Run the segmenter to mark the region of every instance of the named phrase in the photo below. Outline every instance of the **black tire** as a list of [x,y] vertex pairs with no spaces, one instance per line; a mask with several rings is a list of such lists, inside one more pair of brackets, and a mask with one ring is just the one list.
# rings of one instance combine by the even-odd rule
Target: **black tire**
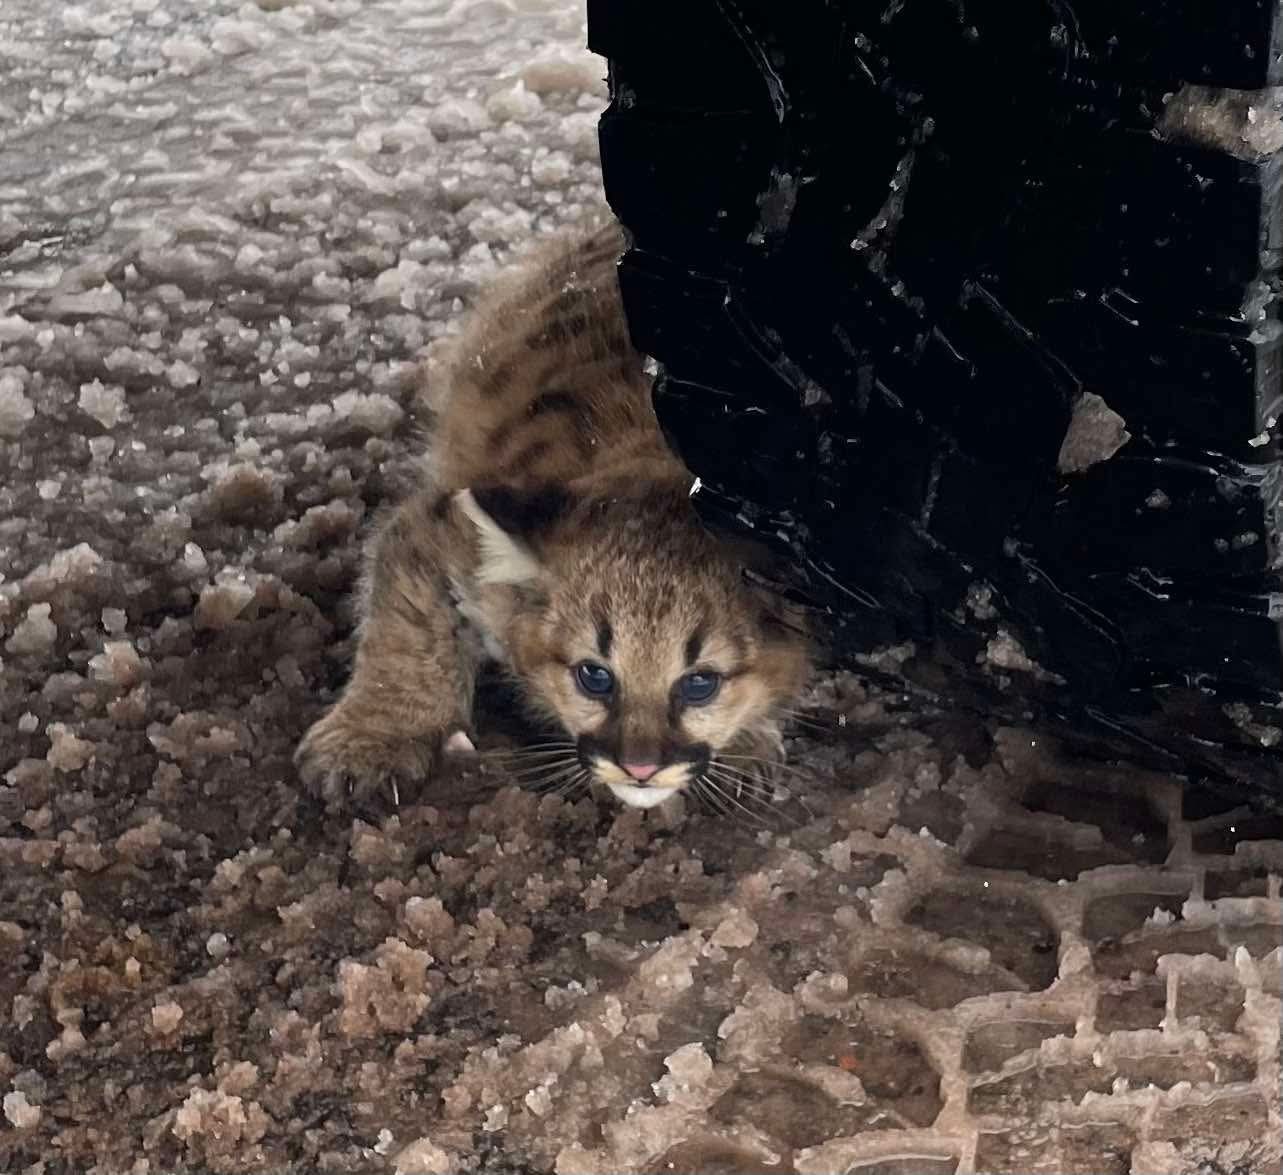
[[[702,509],[763,535],[789,554],[800,589],[832,616],[839,655],[911,639],[922,653],[905,672],[999,714],[1034,713],[1171,768],[1204,773],[1253,798],[1283,804],[1279,433],[1279,161],[1232,134],[1236,99],[1197,86],[1255,89],[1278,82],[1277,7],[1260,0],[1029,0],[798,0],[655,0],[645,5],[589,0],[591,46],[610,60],[612,102],[599,128],[607,198],[635,240],[620,275],[634,337],[661,365],[655,403],[677,447],[703,482]],[[1131,439],[1115,454],[1075,473],[1057,468],[1072,414],[1086,391],[1124,418]],[[1012,663],[1002,632],[1015,640],[1041,672]]]

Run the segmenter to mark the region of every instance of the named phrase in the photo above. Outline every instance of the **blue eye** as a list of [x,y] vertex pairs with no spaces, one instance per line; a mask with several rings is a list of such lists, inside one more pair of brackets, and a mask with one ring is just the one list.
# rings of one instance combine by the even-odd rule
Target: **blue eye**
[[714,672],[695,672],[682,677],[679,682],[679,692],[682,702],[689,705],[697,705],[710,701],[720,689],[721,676]]
[[574,668],[575,679],[582,692],[589,696],[600,698],[609,695],[614,689],[614,677],[610,670],[600,665],[590,662],[581,662]]

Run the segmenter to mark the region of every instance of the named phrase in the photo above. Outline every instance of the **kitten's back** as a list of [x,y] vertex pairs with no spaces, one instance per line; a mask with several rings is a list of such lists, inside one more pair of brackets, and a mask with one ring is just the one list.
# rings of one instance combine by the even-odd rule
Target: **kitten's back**
[[665,446],[651,407],[649,381],[628,335],[615,270],[625,244],[618,227],[611,225],[554,238],[484,292],[449,351],[445,365],[449,389],[433,448],[432,477],[442,491],[487,484],[561,483],[630,471],[668,479],[682,471]]

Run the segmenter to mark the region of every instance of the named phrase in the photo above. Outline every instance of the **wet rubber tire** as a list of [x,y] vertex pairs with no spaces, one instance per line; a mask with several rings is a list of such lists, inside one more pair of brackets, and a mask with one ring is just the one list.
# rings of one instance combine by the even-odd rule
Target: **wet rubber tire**
[[[912,641],[907,678],[1000,715],[1033,713],[1082,734],[1086,744],[1194,772],[1259,801],[1283,803],[1280,523],[1278,258],[1279,160],[1219,132],[1213,87],[1253,90],[1278,82],[1277,7],[1255,1],[1149,0],[1143,4],[918,0],[871,3],[660,0],[644,6],[589,0],[591,46],[610,60],[612,101],[599,126],[607,198],[635,241],[620,274],[635,340],[662,365],[655,398],[664,425],[703,485],[700,509],[768,540],[789,557],[793,586],[830,618],[838,657]],[[1066,461],[1072,421],[1078,458]]]

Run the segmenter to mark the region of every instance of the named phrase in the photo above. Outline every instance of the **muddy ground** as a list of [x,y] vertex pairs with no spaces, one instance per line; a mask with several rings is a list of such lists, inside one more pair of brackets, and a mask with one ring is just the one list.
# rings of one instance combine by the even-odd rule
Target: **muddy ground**
[[490,691],[482,761],[393,815],[335,818],[302,796],[289,761],[295,741],[343,682],[351,620],[346,600],[369,515],[402,485],[436,388],[417,396],[415,373],[484,279],[515,249],[600,202],[594,140],[604,65],[583,51],[582,13],[562,0],[266,3],[99,0],[75,6],[8,0],[0,11],[0,963],[0,1171],[467,1171],[934,1172],[1253,1173],[1278,1170],[1282,821],[1258,818],[1136,769],[1071,761],[1041,736],[938,711],[848,674],[820,676],[777,803],[635,813],[590,796],[517,788],[507,752],[535,736],[512,725],[501,690]]

